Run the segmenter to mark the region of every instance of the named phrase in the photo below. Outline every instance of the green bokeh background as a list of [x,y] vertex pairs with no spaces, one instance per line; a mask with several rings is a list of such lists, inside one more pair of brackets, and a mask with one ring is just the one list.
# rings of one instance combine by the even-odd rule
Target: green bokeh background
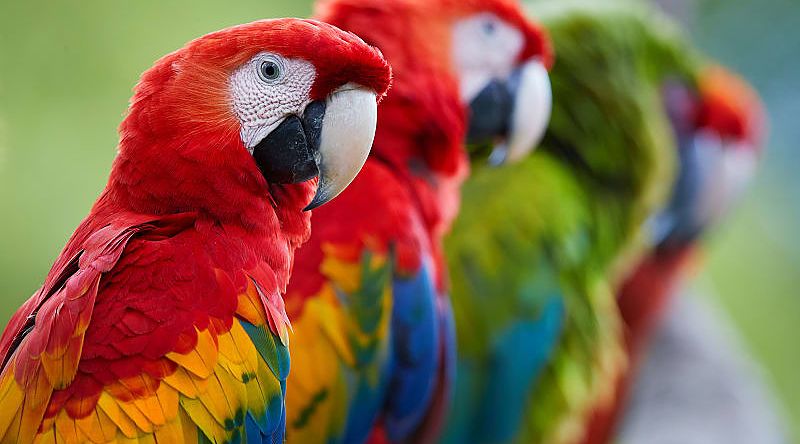
[[793,0],[707,0],[696,2],[693,17],[688,20],[693,37],[704,50],[741,73],[756,86],[766,103],[771,121],[770,141],[760,175],[740,210],[711,243],[708,260],[708,271],[698,279],[700,286],[712,287],[716,299],[729,310],[754,355],[763,362],[768,376],[786,407],[786,416],[793,430],[794,443],[800,441],[800,347],[797,342],[800,335],[800,300],[797,296],[800,285],[800,239],[798,233],[800,219],[800,103],[800,2]]
[[[77,2],[0,0],[0,296],[0,322],[4,322],[22,301],[35,291],[71,232],[81,220],[104,185],[115,152],[116,130],[138,75],[157,58],[201,34],[234,24],[270,16],[308,16],[311,8],[307,1],[140,1],[94,0]],[[765,98],[772,119],[772,136],[762,173],[736,218],[719,233],[710,251],[708,271],[699,278],[730,311],[755,356],[761,359],[787,408],[787,416],[800,436],[800,379],[796,376],[800,367],[800,300],[794,296],[800,286],[800,239],[797,235],[800,219],[800,157],[795,145],[800,139],[800,31],[800,4],[795,0],[701,0],[687,8],[689,28],[701,47],[754,82]]]

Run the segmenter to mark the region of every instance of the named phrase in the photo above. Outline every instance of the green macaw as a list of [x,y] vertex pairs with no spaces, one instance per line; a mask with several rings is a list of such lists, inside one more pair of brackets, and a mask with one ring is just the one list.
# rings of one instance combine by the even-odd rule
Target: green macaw
[[532,156],[517,164],[498,169],[474,163],[474,172],[464,188],[461,213],[445,245],[450,269],[459,354],[453,407],[443,443],[572,443],[581,439],[586,418],[593,405],[612,394],[613,381],[626,364],[622,343],[622,326],[614,296],[618,280],[646,244],[648,219],[667,202],[675,175],[678,150],[663,96],[664,87],[673,81],[694,89],[696,73],[703,63],[671,23],[640,3],[540,2],[530,8],[549,30],[557,58],[551,74],[553,97],[552,119],[542,144]]

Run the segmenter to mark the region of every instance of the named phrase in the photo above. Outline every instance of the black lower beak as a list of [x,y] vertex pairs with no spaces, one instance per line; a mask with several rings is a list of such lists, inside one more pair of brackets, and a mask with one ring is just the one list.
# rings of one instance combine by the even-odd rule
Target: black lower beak
[[292,115],[286,118],[281,124],[253,148],[253,157],[266,180],[271,183],[280,183],[284,184],[305,182],[319,175],[319,156],[320,139],[326,106],[324,101],[315,101],[308,105],[302,117]]
[[514,94],[508,82],[496,80],[492,80],[470,103],[470,109],[471,113],[467,138],[468,143],[477,145],[493,143],[498,138],[508,134],[510,121],[514,105]]
[[704,186],[705,174],[705,169],[691,140],[682,141],[679,150],[679,170],[668,206],[657,216],[658,223],[656,232],[657,248],[662,249],[677,248],[694,242],[703,232],[707,222],[704,218],[704,213],[700,207],[701,192]]

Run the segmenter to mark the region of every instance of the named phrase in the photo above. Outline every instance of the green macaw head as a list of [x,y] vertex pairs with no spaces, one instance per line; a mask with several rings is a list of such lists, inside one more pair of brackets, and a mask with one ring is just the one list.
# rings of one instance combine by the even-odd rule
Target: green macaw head
[[725,216],[754,173],[763,139],[765,116],[757,94],[742,80],[698,54],[675,25],[652,8],[640,2],[591,0],[541,0],[530,8],[549,30],[557,59],[551,71],[554,110],[541,148],[564,161],[591,191],[601,196],[601,205],[615,204],[625,212],[623,232],[630,233],[647,224],[647,246],[678,248],[693,242],[711,226]]
[[603,197],[599,201],[616,203],[625,209],[629,229],[641,225],[656,210],[665,204],[675,177],[678,153],[674,136],[663,97],[664,86],[674,81],[694,88],[696,71],[700,65],[696,56],[671,23],[638,3],[610,3],[594,0],[590,2],[539,2],[530,8],[544,23],[551,35],[556,56],[555,64],[551,72],[553,103],[552,117],[541,149],[565,162],[591,192]]

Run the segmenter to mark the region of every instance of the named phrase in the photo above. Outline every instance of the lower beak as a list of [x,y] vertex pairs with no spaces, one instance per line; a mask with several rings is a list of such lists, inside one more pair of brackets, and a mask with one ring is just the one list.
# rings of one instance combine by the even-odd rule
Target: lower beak
[[354,84],[347,84],[331,93],[324,101],[316,101],[309,104],[301,117],[293,115],[286,118],[281,124],[253,148],[253,155],[266,180],[273,183],[300,183],[319,176],[318,187],[315,196],[304,210],[312,210],[334,198],[349,185],[364,165],[373,142],[377,121],[377,100],[375,92]]
[[541,139],[549,121],[552,104],[552,96],[548,73],[542,63],[537,60],[531,60],[516,69],[507,80],[492,79],[470,103],[471,116],[467,140],[470,144],[482,145],[493,144],[493,150],[489,159],[491,163],[496,164],[521,160],[534,149]]

